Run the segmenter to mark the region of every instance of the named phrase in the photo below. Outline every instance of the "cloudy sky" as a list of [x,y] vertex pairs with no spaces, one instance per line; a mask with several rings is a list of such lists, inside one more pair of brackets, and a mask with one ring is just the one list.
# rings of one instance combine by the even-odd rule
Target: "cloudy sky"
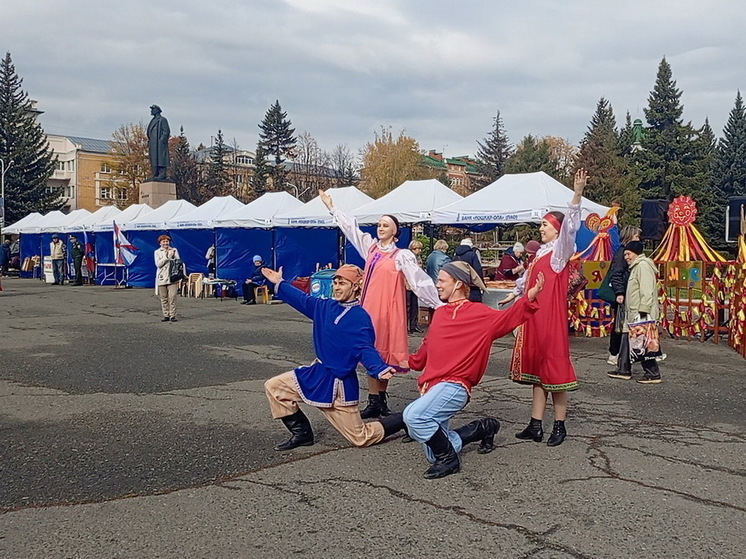
[[252,151],[257,143],[258,123],[277,98],[298,132],[309,132],[325,150],[342,143],[357,152],[382,125],[415,137],[423,149],[435,149],[451,156],[476,153],[477,141],[486,138],[498,109],[513,144],[528,134],[561,136],[576,144],[584,133],[600,96],[609,99],[621,124],[627,111],[641,119],[661,58],[666,55],[683,95],[684,117],[699,127],[707,116],[719,136],[739,90],[746,89],[745,57],[746,51],[746,11],[739,0],[645,0],[606,1],[590,0],[455,1],[359,0],[148,0],[0,0],[0,50],[9,51],[26,90],[44,112],[42,123],[48,133],[108,139],[119,125],[149,120],[149,104],[160,104],[174,134],[182,125],[193,146],[207,144],[220,128],[226,141]]

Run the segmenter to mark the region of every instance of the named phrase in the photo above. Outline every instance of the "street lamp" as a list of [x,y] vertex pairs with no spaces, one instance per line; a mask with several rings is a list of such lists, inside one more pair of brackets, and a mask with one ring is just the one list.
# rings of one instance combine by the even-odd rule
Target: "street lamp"
[[4,222],[5,218],[4,213],[5,196],[4,189],[4,180],[5,174],[9,168],[13,165],[13,160],[10,160],[6,166],[4,159],[0,158],[0,235],[2,234],[2,230],[4,227]]

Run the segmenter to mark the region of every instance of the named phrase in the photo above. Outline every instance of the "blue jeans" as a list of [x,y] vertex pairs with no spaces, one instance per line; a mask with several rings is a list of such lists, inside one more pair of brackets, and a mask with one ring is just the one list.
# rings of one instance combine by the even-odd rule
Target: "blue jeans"
[[63,270],[64,260],[60,259],[53,259],[52,263],[54,282],[59,284],[63,283],[64,279]]
[[411,438],[423,444],[427,458],[432,463],[435,459],[426,443],[441,426],[446,433],[455,451],[459,452],[462,447],[462,440],[456,432],[449,429],[450,419],[468,403],[468,394],[465,388],[459,384],[448,382],[442,382],[437,384],[422,396],[408,405],[403,412],[403,418],[407,427],[407,432]]

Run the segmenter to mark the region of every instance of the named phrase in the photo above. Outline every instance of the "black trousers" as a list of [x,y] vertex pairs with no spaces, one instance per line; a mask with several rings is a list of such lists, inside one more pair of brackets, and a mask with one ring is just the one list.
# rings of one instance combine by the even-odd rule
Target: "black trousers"
[[255,302],[255,283],[243,283],[242,286],[242,292],[244,301],[251,302]]
[[609,354],[615,356],[619,355],[623,334],[621,331],[617,331],[616,324],[619,311],[619,307],[617,303],[611,304],[612,314],[612,326],[609,343]]
[[73,259],[75,278],[75,285],[83,285],[82,266],[82,257],[80,258],[75,258]]
[[[630,359],[629,338],[628,333],[623,333],[621,340],[618,357],[617,366],[617,371],[627,374],[631,374],[632,363]],[[657,376],[660,374],[658,365],[655,359],[641,361],[641,364],[643,371],[653,376]]]
[[413,291],[407,290],[406,293],[407,317],[408,330],[411,332],[415,330],[418,326],[418,318],[419,308],[418,297]]

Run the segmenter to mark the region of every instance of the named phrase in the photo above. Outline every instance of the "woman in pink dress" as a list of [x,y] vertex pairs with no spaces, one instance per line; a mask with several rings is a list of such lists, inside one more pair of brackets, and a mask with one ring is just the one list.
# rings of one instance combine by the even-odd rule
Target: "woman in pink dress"
[[528,270],[517,282],[516,288],[517,292],[525,292],[533,286],[539,273],[543,273],[545,280],[544,288],[536,298],[540,308],[518,330],[510,365],[512,381],[532,385],[532,411],[530,424],[515,436],[520,439],[530,439],[540,443],[543,437],[543,420],[548,394],[552,394],[555,419],[552,433],[547,442],[548,446],[557,446],[563,442],[566,436],[565,422],[567,410],[568,392],[577,388],[577,379],[569,354],[568,313],[568,293],[569,271],[567,265],[575,250],[575,237],[580,224],[580,206],[582,194],[587,182],[587,173],[581,168],[574,176],[574,193],[566,215],[559,212],[550,212],[542,219],[540,230],[542,244]]
[[[360,230],[355,219],[334,207],[331,197],[323,191],[319,191],[319,196],[335,219],[346,238],[365,260],[363,287],[361,297],[361,304],[371,317],[376,335],[375,346],[384,361],[401,372],[409,371],[408,361],[409,351],[407,332],[407,321],[405,279],[417,297],[430,307],[435,308],[442,304],[432,281],[419,266],[413,253],[406,249],[401,249],[396,246],[399,230],[399,223],[393,216],[385,215],[380,218],[377,227],[377,239]],[[368,406],[360,412],[364,419],[391,414],[387,401],[387,381],[368,378],[369,391]]]

